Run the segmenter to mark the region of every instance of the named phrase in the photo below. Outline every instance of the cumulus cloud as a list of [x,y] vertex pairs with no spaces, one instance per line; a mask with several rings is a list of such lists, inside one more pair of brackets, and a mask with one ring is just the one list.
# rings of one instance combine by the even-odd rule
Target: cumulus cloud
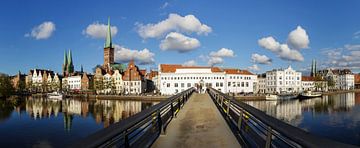
[[185,62],[181,65],[188,66],[196,66],[197,64],[198,63],[194,60],[190,60]]
[[200,22],[200,20],[193,15],[188,15],[184,16],[184,17],[177,14],[169,14],[168,18],[155,24],[142,24],[137,23],[137,31],[140,36],[144,39],[151,38],[159,38],[172,31],[181,32],[189,34],[192,33],[196,33],[199,35],[206,35],[212,31],[211,27],[207,26],[207,25]]
[[138,63],[141,65],[153,64],[155,63],[154,56],[156,55],[146,48],[145,48],[142,50],[132,50],[119,45],[115,45],[115,60],[121,62],[128,62],[133,59]]
[[254,64],[254,65],[248,67],[249,70],[252,71],[259,71],[261,69],[257,66],[259,65]]
[[171,32],[166,36],[164,40],[161,41],[160,45],[159,45],[161,50],[165,51],[168,50],[172,50],[177,51],[181,53],[191,51],[199,47],[200,47],[200,43],[197,39],[189,37],[186,36],[180,33],[175,32]]
[[[87,26],[87,27],[84,31],[83,29],[83,34],[85,34],[87,36],[94,38],[106,38],[108,26],[105,24],[100,24],[99,22],[95,22],[91,24]],[[118,30],[116,26],[110,26],[111,34],[113,36],[115,36],[117,34]]]
[[258,40],[259,47],[260,46],[276,54],[280,58],[284,60],[291,61],[303,61],[304,59],[303,55],[300,53],[300,49],[307,48],[308,48],[309,42],[310,44],[309,38],[305,30],[300,26],[298,26],[295,30],[291,31],[288,36],[287,43],[285,44],[281,44],[277,41],[271,36],[262,38]]
[[200,57],[199,58],[205,61],[207,61],[207,62],[209,66],[213,66],[215,65],[224,63],[224,58],[229,57],[235,57],[235,55],[233,51],[233,50],[226,48],[222,48],[217,51],[213,51],[208,54],[210,55],[200,55]]
[[252,62],[260,64],[268,64],[268,65],[272,63],[272,59],[271,59],[265,55],[261,55],[256,53],[254,55],[253,53],[251,57],[252,61]]
[[323,52],[324,56],[325,54],[326,60],[323,65],[326,67],[339,68],[347,68],[359,70],[360,68],[360,60],[359,62],[360,56],[360,50],[356,49],[348,49],[350,48],[346,45],[343,47],[331,49],[327,49]]
[[346,44],[344,47],[346,48],[344,49],[351,50],[360,50],[360,44],[356,44],[354,45],[350,44]]
[[209,55],[213,57],[234,57],[235,55],[233,51],[233,50],[225,48],[222,48],[216,52],[210,52],[210,53]]
[[213,66],[215,65],[224,63],[224,61],[222,57],[214,57],[210,56],[209,58],[208,56],[208,63],[207,61],[208,65]]
[[297,28],[289,33],[287,43],[291,48],[297,49],[301,49],[308,48],[309,42],[309,38],[306,32],[301,26],[297,26]]
[[37,40],[44,39],[48,39],[53,33],[56,29],[55,25],[54,23],[50,21],[46,21],[39,25],[34,27],[30,33],[25,34],[25,37],[32,37],[36,39]]

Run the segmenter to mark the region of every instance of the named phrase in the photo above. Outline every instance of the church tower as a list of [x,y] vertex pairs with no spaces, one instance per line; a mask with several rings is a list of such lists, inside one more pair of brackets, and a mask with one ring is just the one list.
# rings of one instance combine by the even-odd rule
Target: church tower
[[64,59],[62,67],[63,76],[65,76],[67,73],[66,74],[67,70],[67,54],[65,49],[64,54]]
[[70,48],[68,54],[67,69],[67,74],[70,75],[74,72],[74,66],[72,60],[72,56]]
[[109,17],[108,22],[107,34],[104,48],[104,60],[103,67],[105,68],[107,68],[111,65],[109,64],[114,64],[114,48],[112,44],[111,32],[110,23],[110,19]]

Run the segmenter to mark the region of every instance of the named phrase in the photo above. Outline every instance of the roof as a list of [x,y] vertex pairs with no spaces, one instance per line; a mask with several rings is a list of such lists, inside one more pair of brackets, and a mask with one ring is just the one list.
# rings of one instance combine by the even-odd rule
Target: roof
[[254,75],[252,73],[246,70],[234,69],[224,69],[225,73],[228,74],[235,74],[250,75]]
[[249,75],[253,75],[252,73],[246,70],[234,69],[222,69],[218,67],[214,67],[198,66],[185,66],[177,64],[160,64],[160,69],[162,73],[175,73],[176,71],[176,69],[211,69],[212,72],[226,72],[228,74],[240,74]]
[[307,76],[302,76],[302,79],[300,80],[305,81],[315,81],[315,77]]

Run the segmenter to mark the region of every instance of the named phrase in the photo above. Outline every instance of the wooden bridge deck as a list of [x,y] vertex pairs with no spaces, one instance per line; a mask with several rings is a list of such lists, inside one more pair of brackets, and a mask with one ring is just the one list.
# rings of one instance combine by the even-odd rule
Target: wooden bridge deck
[[200,94],[194,93],[184,107],[168,126],[165,135],[161,135],[155,142],[151,147],[158,148],[166,148],[173,147],[187,148],[189,147],[200,148],[204,147],[209,148],[215,147],[214,148],[222,147],[220,148],[241,147],[240,145],[215,105],[208,94]]

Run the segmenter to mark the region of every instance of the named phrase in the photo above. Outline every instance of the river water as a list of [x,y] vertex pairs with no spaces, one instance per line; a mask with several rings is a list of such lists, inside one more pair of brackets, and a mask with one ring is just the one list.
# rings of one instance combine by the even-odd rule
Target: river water
[[110,125],[135,114],[159,102],[124,101],[112,100],[90,100],[69,99],[58,101],[41,98],[32,98],[31,97],[8,101],[0,100],[0,147],[65,147],[74,142]]
[[310,99],[299,101],[301,100],[279,101],[246,101],[246,103],[265,112],[270,115],[297,127],[314,134],[322,136],[345,143],[360,146],[360,93],[341,93],[343,94],[328,95],[317,98]]

